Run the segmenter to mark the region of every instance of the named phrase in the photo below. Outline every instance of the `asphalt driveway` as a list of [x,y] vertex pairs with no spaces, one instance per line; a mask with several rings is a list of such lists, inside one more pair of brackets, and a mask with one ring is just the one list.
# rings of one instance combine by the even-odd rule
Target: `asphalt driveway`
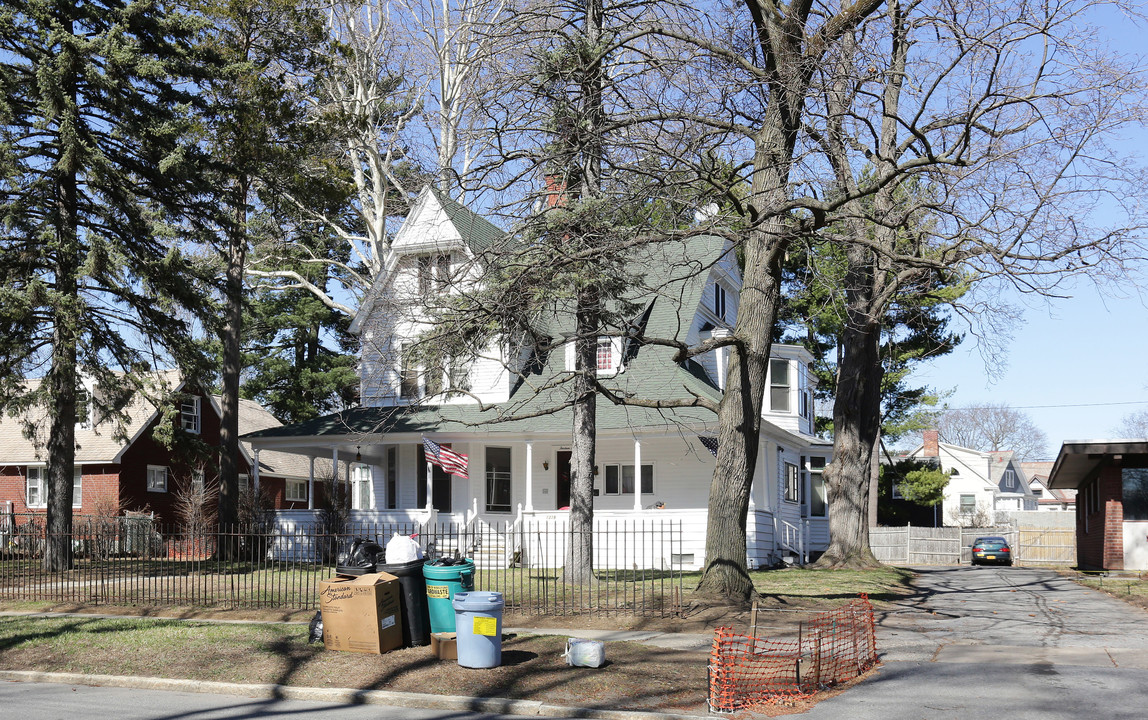
[[878,645],[883,665],[873,678],[843,694],[817,705],[807,716],[814,719],[848,717],[852,720],[933,720],[993,718],[1048,720],[1090,717],[1142,719],[1148,717],[1148,613],[1057,576],[1053,571],[1016,567],[965,567],[918,567],[918,595],[879,619]]

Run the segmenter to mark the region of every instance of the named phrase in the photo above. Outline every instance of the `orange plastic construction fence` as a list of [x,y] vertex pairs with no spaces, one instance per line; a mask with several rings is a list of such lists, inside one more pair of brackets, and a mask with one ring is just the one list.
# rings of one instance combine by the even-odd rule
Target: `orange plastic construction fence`
[[716,629],[709,669],[710,680],[709,703],[711,712],[732,712],[756,705],[807,697],[824,687],[856,677],[873,665],[877,659],[873,610],[868,598],[864,595],[841,608],[820,614],[800,626],[798,638],[794,640],[773,640],[736,634],[726,627]]

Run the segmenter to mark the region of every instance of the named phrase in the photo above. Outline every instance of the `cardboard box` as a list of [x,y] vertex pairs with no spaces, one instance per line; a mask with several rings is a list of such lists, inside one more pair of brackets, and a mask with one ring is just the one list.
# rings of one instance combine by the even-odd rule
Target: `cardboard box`
[[431,649],[433,654],[440,660],[457,660],[457,634],[454,632],[443,632],[441,633],[431,633]]
[[320,582],[320,608],[322,617],[324,645],[326,649],[380,654],[402,646],[402,620],[399,600],[400,586],[398,578],[387,573],[372,573],[354,577],[336,577]]

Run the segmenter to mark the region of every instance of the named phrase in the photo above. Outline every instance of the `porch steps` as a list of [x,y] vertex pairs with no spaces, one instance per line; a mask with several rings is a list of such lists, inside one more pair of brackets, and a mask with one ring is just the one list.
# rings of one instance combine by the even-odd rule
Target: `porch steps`
[[484,534],[480,543],[474,548],[472,559],[477,569],[507,569],[509,565],[506,538],[500,535]]

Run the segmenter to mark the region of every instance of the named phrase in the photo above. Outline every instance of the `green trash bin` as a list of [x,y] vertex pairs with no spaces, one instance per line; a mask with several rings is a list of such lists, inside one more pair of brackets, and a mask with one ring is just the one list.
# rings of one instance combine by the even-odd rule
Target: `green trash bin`
[[455,612],[452,602],[456,592],[467,592],[475,590],[474,579],[475,565],[470,559],[463,561],[448,561],[456,564],[441,564],[444,560],[432,560],[423,565],[423,573],[426,580],[426,586],[431,633],[456,632]]

